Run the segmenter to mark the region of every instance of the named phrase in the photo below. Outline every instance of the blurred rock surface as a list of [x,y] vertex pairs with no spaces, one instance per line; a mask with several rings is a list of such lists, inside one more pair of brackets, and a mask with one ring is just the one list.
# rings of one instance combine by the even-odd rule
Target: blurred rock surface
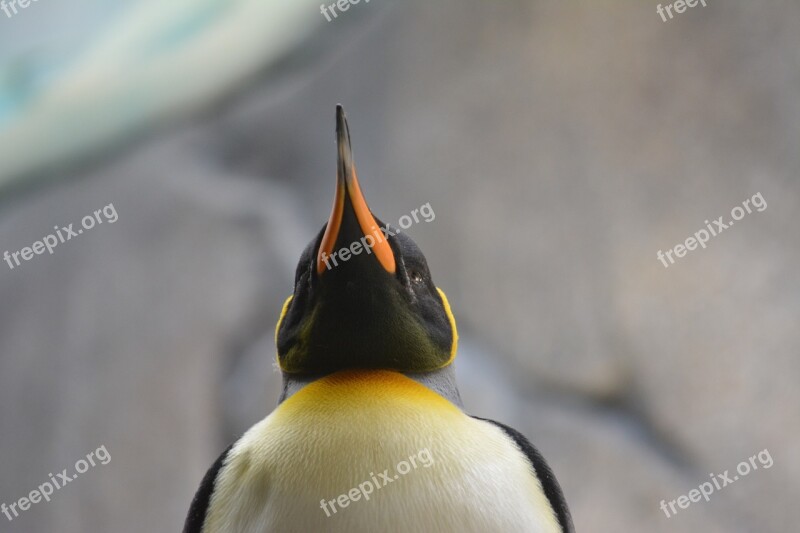
[[[800,166],[800,4],[714,3],[663,24],[650,3],[530,2],[373,3],[326,26],[301,55],[205,117],[159,135],[65,184],[26,194],[0,214],[0,244],[14,250],[38,240],[55,224],[67,224],[113,201],[120,218],[0,276],[0,486],[0,500],[11,502],[104,443],[113,458],[8,525],[8,532],[177,531],[200,476],[230,440],[271,410],[280,382],[272,367],[271,329],[290,286],[296,257],[327,217],[333,177],[333,105],[340,100],[348,110],[361,181],[375,213],[390,223],[429,201],[437,219],[408,229],[428,256],[436,281],[448,294],[465,337],[458,365],[466,408],[523,430],[551,462],[570,501],[578,531],[784,532],[792,530],[800,517],[793,502],[800,496],[800,328],[797,222]],[[752,214],[666,270],[655,257],[760,191],[769,208]],[[767,447],[775,467],[758,471],[668,519],[658,508]]]

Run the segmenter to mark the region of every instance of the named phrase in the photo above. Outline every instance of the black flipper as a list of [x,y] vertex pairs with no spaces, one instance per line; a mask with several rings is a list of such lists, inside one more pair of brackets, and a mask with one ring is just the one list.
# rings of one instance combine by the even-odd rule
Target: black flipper
[[217,476],[234,444],[231,444],[219,457],[207,472],[204,477],[195,495],[190,507],[184,526],[183,533],[201,533],[204,525],[211,498],[213,493]]
[[494,424],[505,432],[517,445],[530,462],[535,473],[542,485],[544,492],[554,511],[559,524],[564,533],[574,533],[574,527],[568,507],[562,491],[554,474],[538,450],[519,432],[512,428],[498,422],[488,419],[473,417],[473,418]]

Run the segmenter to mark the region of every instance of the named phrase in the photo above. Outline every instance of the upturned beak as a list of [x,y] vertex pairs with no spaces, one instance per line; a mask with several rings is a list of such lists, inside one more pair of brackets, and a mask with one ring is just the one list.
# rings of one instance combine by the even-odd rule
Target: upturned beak
[[[395,274],[396,266],[394,254],[388,241],[378,236],[380,229],[365,200],[358,181],[353,157],[348,123],[342,106],[337,104],[336,113],[337,126],[336,130],[338,150],[337,181],[331,214],[317,252],[317,274],[322,275],[328,267],[325,262],[325,258],[333,254],[339,241],[343,247],[350,247],[352,243],[358,241],[367,236],[367,242],[372,242],[371,249],[372,253],[384,270],[391,274]],[[357,222],[357,227],[345,232],[341,231],[346,211],[350,211]]]

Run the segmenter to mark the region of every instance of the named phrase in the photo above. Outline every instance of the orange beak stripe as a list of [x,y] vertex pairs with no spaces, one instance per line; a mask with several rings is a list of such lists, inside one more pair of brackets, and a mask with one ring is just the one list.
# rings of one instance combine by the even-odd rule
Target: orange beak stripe
[[341,225],[344,208],[345,192],[345,185],[343,181],[338,179],[331,214],[319,248],[317,263],[317,270],[318,274],[322,274],[326,268],[324,258],[331,255],[337,239]]
[[320,245],[317,260],[317,268],[318,274],[322,274],[326,268],[323,258],[333,254],[341,226],[345,204],[345,194],[348,195],[360,227],[365,236],[372,235],[372,252],[386,271],[391,274],[395,274],[396,266],[394,254],[387,240],[383,237],[382,233],[365,200],[358,181],[350,143],[349,129],[341,106],[337,106],[337,135],[339,158],[339,162],[337,170],[337,183],[331,215]]

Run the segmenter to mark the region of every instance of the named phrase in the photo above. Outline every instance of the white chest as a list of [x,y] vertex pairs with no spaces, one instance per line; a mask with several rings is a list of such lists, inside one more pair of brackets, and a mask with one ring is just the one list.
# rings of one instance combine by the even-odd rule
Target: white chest
[[205,533],[412,532],[550,533],[560,531],[551,508],[525,457],[498,427],[466,416],[455,407],[397,392],[367,396],[354,401],[343,398],[320,407],[318,403],[296,406],[283,404],[278,410],[251,429],[235,446],[225,467],[220,472],[206,523]]

